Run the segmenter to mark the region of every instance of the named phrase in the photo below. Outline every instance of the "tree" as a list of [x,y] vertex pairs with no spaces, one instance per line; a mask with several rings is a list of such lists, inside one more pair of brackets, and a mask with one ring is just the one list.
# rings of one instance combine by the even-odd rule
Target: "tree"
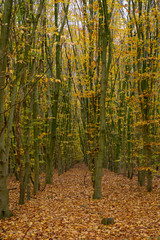
[[[95,165],[95,180],[94,193],[93,198],[97,199],[101,198],[101,188],[102,170],[105,153],[106,131],[106,117],[105,102],[107,86],[111,61],[112,53],[112,47],[111,49],[112,40],[110,28],[109,23],[111,19],[113,9],[114,5],[114,1],[112,2],[111,11],[112,12],[109,12],[108,7],[108,5],[106,1],[99,1],[99,6],[100,16],[102,19],[101,25],[100,26],[102,34],[101,38],[102,56],[101,55],[102,61],[102,75],[100,85],[101,85],[100,90],[100,125],[99,142],[99,146],[98,154]],[[107,49],[108,51],[108,59],[107,56]],[[107,48],[108,45],[108,50]]]
[[11,16],[12,8],[12,0],[5,0],[3,13],[2,16],[1,36],[0,37],[0,218],[10,217],[12,215],[8,207],[8,192],[7,187],[8,163],[6,157],[5,147],[4,142],[4,136],[6,125],[5,119],[4,117],[5,101],[4,103],[5,98],[5,94],[6,80],[5,82],[6,75],[7,55],[8,42],[9,36],[9,29]]

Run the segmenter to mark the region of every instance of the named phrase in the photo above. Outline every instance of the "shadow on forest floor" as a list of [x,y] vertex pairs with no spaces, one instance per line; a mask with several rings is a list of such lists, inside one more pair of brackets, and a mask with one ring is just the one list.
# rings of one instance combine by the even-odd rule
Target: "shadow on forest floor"
[[[18,205],[19,185],[13,178],[9,179],[9,188],[17,188],[10,191],[10,208],[14,216],[9,219],[0,220],[0,239],[14,240],[31,239],[57,239],[61,240],[80,239],[92,240],[117,239],[156,239],[160,239],[160,179],[153,179],[153,191],[149,194],[144,187],[138,187],[136,176],[131,181],[123,176],[112,173],[107,170],[103,170],[102,193],[102,200],[92,200],[93,191],[90,174],[85,165],[79,164],[60,176],[54,170],[54,181],[53,185],[48,186],[29,201],[22,206]],[[108,217],[113,217],[115,220],[115,224],[107,226],[101,224],[102,218]],[[43,189],[45,175],[41,174],[41,184]]]

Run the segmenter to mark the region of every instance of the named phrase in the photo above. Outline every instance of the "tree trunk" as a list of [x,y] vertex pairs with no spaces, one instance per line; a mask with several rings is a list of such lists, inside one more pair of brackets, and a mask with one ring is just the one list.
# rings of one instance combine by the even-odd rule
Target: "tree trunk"
[[105,128],[106,124],[105,117],[105,106],[106,88],[107,83],[106,80],[106,54],[107,40],[105,36],[101,36],[103,37],[102,48],[102,73],[101,84],[100,103],[100,130],[99,145],[99,149],[98,154],[95,165],[95,180],[94,193],[93,198],[96,199],[100,199],[101,197],[101,188],[102,170],[104,157],[105,143]]
[[39,152],[38,135],[38,124],[37,120],[38,112],[38,88],[37,83],[34,88],[34,95],[33,112],[34,129],[34,194],[36,194],[38,192],[39,188]]
[[[97,158],[95,162],[95,181],[93,198],[96,199],[100,199],[101,197],[101,189],[102,173],[103,163],[105,155],[106,150],[106,114],[105,110],[106,110],[105,106],[106,100],[105,102],[107,86],[109,75],[110,66],[112,57],[111,39],[111,35],[109,27],[109,18],[111,17],[112,13],[108,14],[108,6],[106,1],[103,1],[103,5],[100,0],[99,2],[99,8],[100,14],[103,20],[103,22],[100,27],[101,28],[102,36],[101,42],[102,46],[102,75],[100,85],[101,85],[100,92],[100,124],[99,147]],[[108,52],[108,59],[107,56],[107,50]],[[108,50],[107,48],[108,45]]]
[[7,54],[7,49],[9,32],[9,28],[11,15],[12,7],[12,0],[6,0],[4,6],[4,11],[2,17],[1,35],[0,42],[0,219],[12,216],[12,214],[9,209],[8,205],[9,203],[7,185],[8,165],[8,163],[6,157],[4,142],[4,135],[6,124],[4,118],[4,113],[5,85],[5,74],[6,70]]

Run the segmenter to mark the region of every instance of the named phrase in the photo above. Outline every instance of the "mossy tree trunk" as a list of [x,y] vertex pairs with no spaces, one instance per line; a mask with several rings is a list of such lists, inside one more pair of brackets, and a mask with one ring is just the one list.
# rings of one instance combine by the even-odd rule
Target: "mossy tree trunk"
[[95,178],[94,195],[94,199],[100,199],[101,197],[101,188],[102,170],[104,157],[105,141],[105,127],[106,123],[105,118],[105,106],[106,88],[106,50],[107,40],[105,36],[102,36],[103,40],[102,53],[102,71],[101,86],[100,105],[100,129],[99,144],[99,148],[98,155],[95,166]]
[[4,117],[4,109],[5,89],[5,77],[6,71],[7,55],[7,51],[9,32],[9,28],[12,9],[12,0],[6,0],[4,4],[4,10],[2,16],[1,36],[0,37],[0,219],[7,217],[10,217],[12,214],[9,209],[9,205],[8,207],[9,202],[8,195],[7,182],[8,168],[8,164],[6,156],[4,141],[4,137],[5,129],[6,125]]
[[38,192],[39,188],[39,151],[38,134],[38,89],[37,82],[34,87],[33,98],[34,98],[33,109],[33,114],[34,128],[33,126],[34,132],[34,194],[36,194]]
[[[103,20],[101,26],[100,26],[102,34],[101,44],[102,48],[102,57],[101,55],[102,63],[102,75],[100,83],[101,87],[100,88],[100,127],[99,144],[99,148],[97,158],[95,162],[95,178],[94,191],[93,198],[96,199],[100,199],[101,197],[101,189],[102,171],[105,154],[106,142],[106,114],[105,110],[106,110],[105,106],[105,102],[107,86],[111,61],[112,51],[111,44],[112,40],[111,39],[111,35],[109,27],[109,18],[110,18],[112,14],[113,6],[112,6],[110,14],[108,11],[108,6],[106,1],[99,1],[99,6],[100,16]],[[107,55],[107,50],[108,52],[108,58]]]

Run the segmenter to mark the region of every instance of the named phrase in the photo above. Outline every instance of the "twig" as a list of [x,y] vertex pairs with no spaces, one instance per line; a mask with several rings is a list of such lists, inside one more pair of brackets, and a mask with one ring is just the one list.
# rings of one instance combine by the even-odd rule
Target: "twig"
[[86,185],[86,184],[85,180],[87,175],[87,170],[84,176],[84,185]]
[[26,231],[24,235],[23,240],[24,240],[24,239],[26,236],[28,232],[32,227],[32,224]]
[[46,184],[45,184],[41,191],[41,192],[45,190],[46,186]]
[[8,191],[9,191],[17,189],[17,187],[12,188],[8,189]]

